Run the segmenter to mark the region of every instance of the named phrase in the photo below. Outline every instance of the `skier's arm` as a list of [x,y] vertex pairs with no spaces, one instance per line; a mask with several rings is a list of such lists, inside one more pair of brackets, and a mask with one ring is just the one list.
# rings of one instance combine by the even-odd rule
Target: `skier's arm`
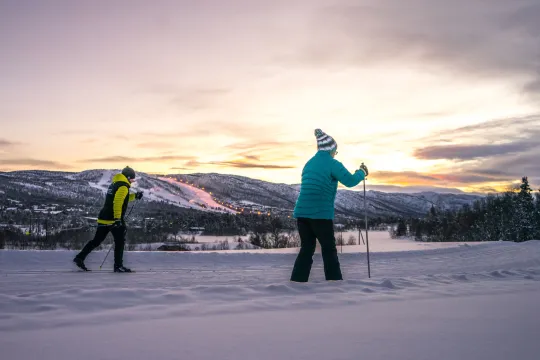
[[115,220],[120,219],[121,219],[122,215],[122,209],[124,201],[129,191],[127,187],[128,186],[121,186],[117,189],[113,202],[113,208],[114,218]]
[[131,202],[135,200],[136,199],[136,195],[135,193],[131,193],[130,195],[129,193],[129,202]]
[[336,179],[341,183],[347,187],[353,187],[359,184],[365,177],[364,171],[360,170],[356,170],[354,174],[352,174],[344,167],[342,163],[334,159],[332,166],[332,176]]

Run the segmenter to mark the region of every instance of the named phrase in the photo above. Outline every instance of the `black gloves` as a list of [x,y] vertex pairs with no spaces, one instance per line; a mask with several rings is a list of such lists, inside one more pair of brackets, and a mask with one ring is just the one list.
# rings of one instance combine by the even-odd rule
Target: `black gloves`
[[364,171],[365,175],[366,176],[370,175],[369,174],[368,168],[363,164],[365,163],[362,163],[360,167],[360,170]]
[[143,193],[144,192],[140,191],[136,193],[135,198],[135,199],[139,200],[142,199],[143,195]]
[[120,228],[125,227],[125,224],[123,220],[119,219],[117,219],[112,226],[114,228]]

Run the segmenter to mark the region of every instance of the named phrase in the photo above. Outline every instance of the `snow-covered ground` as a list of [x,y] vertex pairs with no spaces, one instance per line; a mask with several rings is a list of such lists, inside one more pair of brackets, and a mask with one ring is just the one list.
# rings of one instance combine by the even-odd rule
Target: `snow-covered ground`
[[[540,359],[540,316],[537,310],[540,299],[540,240],[520,244],[502,242],[420,250],[377,252],[371,253],[372,279],[367,279],[366,253],[340,253],[344,282],[324,282],[321,255],[316,253],[310,282],[305,284],[292,283],[288,280],[296,254],[215,252],[207,253],[125,252],[125,264],[139,271],[133,274],[113,274],[110,255],[103,270],[86,273],[75,271],[70,261],[75,253],[70,251],[0,251],[0,359],[79,360],[114,359],[232,359],[236,360],[267,359],[398,359],[479,360]],[[86,264],[96,271],[105,254],[102,250],[90,255]]]

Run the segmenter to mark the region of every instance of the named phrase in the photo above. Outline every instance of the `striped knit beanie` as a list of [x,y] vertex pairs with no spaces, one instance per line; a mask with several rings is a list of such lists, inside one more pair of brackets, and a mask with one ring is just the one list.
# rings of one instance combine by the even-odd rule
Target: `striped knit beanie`
[[317,139],[317,146],[318,150],[327,151],[331,152],[337,149],[337,144],[333,138],[325,133],[320,129],[316,129],[314,133]]

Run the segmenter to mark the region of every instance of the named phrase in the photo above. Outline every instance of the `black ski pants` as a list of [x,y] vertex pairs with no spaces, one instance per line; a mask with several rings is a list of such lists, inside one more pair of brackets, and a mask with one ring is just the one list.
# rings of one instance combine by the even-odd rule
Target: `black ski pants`
[[333,224],[333,220],[321,219],[297,218],[297,224],[301,242],[301,248],[295,262],[290,281],[301,282],[307,282],[309,278],[316,246],[316,240],[318,239],[320,244],[324,266],[324,271],[326,280],[342,280],[342,275],[338,258]]
[[101,244],[105,239],[110,231],[114,238],[114,266],[123,266],[123,256],[125,241],[125,235],[127,231],[125,226],[118,227],[114,227],[111,225],[103,225],[99,224],[97,228],[94,238],[86,244],[79,254],[75,256],[83,260],[88,256],[88,254]]

